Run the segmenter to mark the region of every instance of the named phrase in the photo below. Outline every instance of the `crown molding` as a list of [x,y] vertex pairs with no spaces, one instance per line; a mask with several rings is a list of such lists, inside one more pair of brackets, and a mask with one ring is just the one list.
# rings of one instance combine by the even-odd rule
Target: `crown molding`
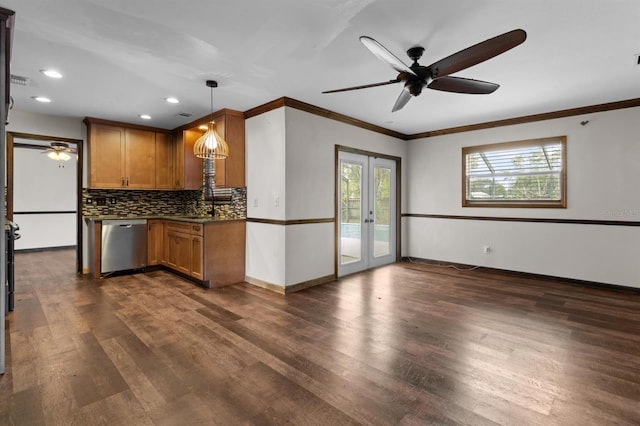
[[412,134],[406,134],[388,129],[326,109],[287,97],[282,97],[244,112],[245,119],[257,116],[266,112],[286,106],[294,108],[320,116],[393,137],[402,140],[411,140],[472,131],[534,122],[615,110],[640,106],[640,98],[636,98],[625,100],[588,106],[530,115],[474,124]]

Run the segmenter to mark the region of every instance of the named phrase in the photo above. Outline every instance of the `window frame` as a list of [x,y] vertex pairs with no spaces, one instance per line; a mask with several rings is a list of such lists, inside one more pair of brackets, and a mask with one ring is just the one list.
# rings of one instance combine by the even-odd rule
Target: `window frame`
[[[567,163],[566,136],[556,136],[552,137],[489,144],[465,147],[462,148],[462,207],[488,207],[511,208],[567,208]],[[521,148],[544,145],[550,143],[560,143],[561,149],[560,194],[560,200],[471,200],[467,199],[467,155],[482,152],[503,150]]]

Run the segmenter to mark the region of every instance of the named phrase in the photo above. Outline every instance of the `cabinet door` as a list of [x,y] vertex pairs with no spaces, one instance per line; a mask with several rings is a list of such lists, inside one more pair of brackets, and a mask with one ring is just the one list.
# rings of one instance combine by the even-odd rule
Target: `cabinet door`
[[229,157],[224,160],[216,160],[215,164],[216,170],[216,186],[237,187],[243,187],[245,184],[245,124],[244,115],[240,112],[224,109],[222,114],[215,117],[218,132],[225,140],[229,147]]
[[159,265],[161,261],[163,249],[163,230],[162,221],[158,220],[148,220],[147,247],[148,251],[147,266]]
[[195,278],[202,280],[204,275],[203,270],[203,237],[199,236],[192,235],[191,238],[191,268],[190,275]]
[[173,189],[185,189],[184,178],[185,173],[184,160],[184,141],[183,132],[173,134],[174,142],[173,146],[174,150],[173,154],[174,166],[174,174]]
[[[214,160],[214,168],[215,174],[214,183],[215,187],[223,187],[227,185],[226,172],[226,165],[229,160],[228,158],[226,159],[220,159]],[[227,143],[229,147],[229,153],[230,157],[234,155],[232,145],[227,138],[226,131],[226,121],[225,116],[216,119],[216,128],[218,132],[223,138]]]
[[182,132],[181,145],[180,163],[178,166],[182,171],[182,189],[189,190],[196,190],[200,189],[203,183],[202,160],[194,155],[193,148],[197,139],[204,133],[198,130],[186,130]]
[[168,238],[168,248],[167,263],[169,267],[185,274],[190,274],[191,268],[190,241],[190,235],[181,233],[173,232],[167,232]]
[[124,164],[125,150],[125,129],[121,127],[117,127],[97,124],[90,125],[89,144],[90,180],[89,184],[90,188],[121,188],[124,186],[126,175]]
[[157,189],[171,189],[175,188],[174,175],[175,162],[174,157],[174,144],[171,135],[164,133],[156,133],[155,136],[156,162],[156,176],[155,181]]
[[155,161],[155,132],[135,129],[125,129],[126,150],[125,161],[126,176],[125,187],[129,189],[155,189],[156,166]]
[[168,266],[168,240],[169,242],[168,234],[167,225],[166,221],[162,220],[161,221],[162,242],[160,252],[160,264]]
[[231,187],[245,187],[245,122],[243,113],[228,113],[225,122],[226,127],[225,132],[230,151],[230,156],[225,161],[225,168],[226,186]]

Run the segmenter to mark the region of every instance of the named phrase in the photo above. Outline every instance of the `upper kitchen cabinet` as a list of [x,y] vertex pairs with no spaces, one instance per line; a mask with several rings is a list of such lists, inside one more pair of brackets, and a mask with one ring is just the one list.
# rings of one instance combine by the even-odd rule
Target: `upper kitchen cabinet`
[[90,173],[89,180],[89,186],[92,188],[122,188],[124,185],[124,177],[125,173],[124,168],[124,138],[125,140],[124,128],[87,123],[88,129]]
[[85,118],[88,129],[89,164],[90,171],[89,180],[89,187],[98,189],[156,189],[157,179],[163,185],[173,181],[173,170],[171,166],[160,165],[160,171],[157,167],[156,144],[159,139],[160,152],[165,153],[171,138],[165,131],[158,131],[152,128],[137,127],[91,118]]
[[229,157],[225,160],[217,160],[215,163],[215,182],[216,186],[236,187],[245,187],[245,124],[244,113],[228,109],[223,109],[214,115],[218,133],[224,138],[229,147]]
[[174,165],[175,189],[196,190],[200,189],[203,184],[202,160],[196,157],[193,152],[193,147],[196,141],[203,133],[196,128],[195,129],[181,130],[175,132],[174,136],[175,140],[174,153],[175,162]]
[[125,188],[130,189],[154,189],[156,177],[156,132],[125,128]]
[[[245,187],[245,126],[244,113],[228,109],[223,109],[214,113],[213,118],[216,123],[218,132],[225,140],[229,146],[229,158],[215,161],[215,187]],[[205,125],[211,119],[209,115],[175,130],[176,141],[176,156],[181,158],[176,162],[176,176],[182,180],[180,188],[185,189],[199,189],[202,185],[203,180],[202,171],[202,160],[193,155],[193,147],[197,139],[203,135],[205,130],[198,129],[200,125]]]
[[177,186],[177,180],[175,176],[175,145],[172,135],[163,133],[156,133],[155,138],[156,166],[155,165],[156,176],[155,181],[157,189],[175,189]]

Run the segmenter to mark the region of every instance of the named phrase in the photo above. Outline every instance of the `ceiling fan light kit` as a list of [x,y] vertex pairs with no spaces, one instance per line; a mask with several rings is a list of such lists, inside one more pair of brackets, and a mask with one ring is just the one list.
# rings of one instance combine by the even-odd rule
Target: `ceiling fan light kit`
[[48,158],[57,161],[67,161],[71,159],[71,154],[76,154],[77,150],[70,148],[68,143],[60,142],[51,142],[49,147],[47,147],[44,153],[46,153]]
[[457,93],[472,94],[489,94],[498,89],[499,84],[449,75],[478,64],[503,53],[517,46],[526,40],[526,32],[521,29],[516,29],[489,39],[453,54],[428,66],[422,66],[418,62],[425,50],[422,46],[415,46],[407,50],[407,54],[413,62],[411,66],[408,66],[376,40],[367,36],[361,36],[360,40],[372,53],[399,73],[395,79],[383,82],[326,91],[321,93],[332,93],[356,90],[404,82],[404,87],[393,107],[392,112],[402,109],[412,97],[420,95],[424,87],[435,90]]
[[50,151],[47,155],[47,157],[53,160],[60,161],[68,161],[71,157],[71,156],[64,152],[62,152]]

